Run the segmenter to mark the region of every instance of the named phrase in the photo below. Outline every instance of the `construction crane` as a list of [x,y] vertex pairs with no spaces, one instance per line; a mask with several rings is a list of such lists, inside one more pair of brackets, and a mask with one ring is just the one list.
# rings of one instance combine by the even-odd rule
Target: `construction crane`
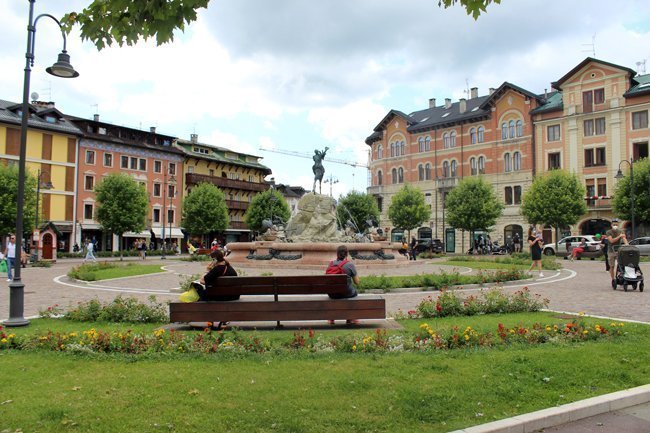
[[[259,147],[259,150],[269,152],[277,153],[299,157],[303,158],[312,159],[313,154],[306,153],[287,150],[281,149],[270,149]],[[355,167],[359,167],[368,168],[367,164],[334,158],[326,157],[324,161],[348,165]]]

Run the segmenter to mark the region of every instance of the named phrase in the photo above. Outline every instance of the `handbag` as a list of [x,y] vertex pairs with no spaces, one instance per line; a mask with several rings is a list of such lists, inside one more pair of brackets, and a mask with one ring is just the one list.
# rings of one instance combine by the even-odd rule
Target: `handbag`
[[7,266],[6,259],[5,261],[4,259],[0,261],[0,273],[7,273]]
[[193,285],[190,289],[180,295],[179,294],[179,299],[181,302],[188,303],[197,302],[200,298],[200,297]]

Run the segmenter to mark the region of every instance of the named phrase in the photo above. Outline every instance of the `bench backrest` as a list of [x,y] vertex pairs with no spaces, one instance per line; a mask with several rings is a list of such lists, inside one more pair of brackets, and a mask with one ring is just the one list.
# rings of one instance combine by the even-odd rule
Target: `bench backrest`
[[348,275],[314,275],[312,276],[277,276],[255,277],[218,277],[214,286],[207,288],[206,297],[209,301],[212,296],[249,295],[275,295],[330,294],[347,294]]

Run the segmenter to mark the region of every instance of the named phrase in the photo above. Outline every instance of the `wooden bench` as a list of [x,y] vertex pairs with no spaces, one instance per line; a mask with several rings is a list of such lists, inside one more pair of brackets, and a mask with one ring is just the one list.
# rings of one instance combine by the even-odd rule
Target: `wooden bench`
[[[276,321],[279,327],[281,321],[385,319],[385,299],[378,296],[360,296],[344,299],[331,299],[327,295],[345,294],[347,290],[347,275],[320,275],[314,276],[231,277],[221,277],[217,279],[217,285],[206,290],[207,301],[188,303],[170,302],[170,322],[205,322]],[[235,301],[214,301],[214,296],[230,296],[241,295],[242,299]]]

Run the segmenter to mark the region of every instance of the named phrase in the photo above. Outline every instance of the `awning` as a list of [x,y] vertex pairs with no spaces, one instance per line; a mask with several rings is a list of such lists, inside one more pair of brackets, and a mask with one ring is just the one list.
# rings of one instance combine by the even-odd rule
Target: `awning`
[[[171,230],[171,236],[169,228],[165,228],[165,238],[184,238],[184,235],[181,229],[172,227]],[[157,238],[161,238],[162,240],[162,228],[152,228],[152,229],[155,234]]]
[[72,224],[70,223],[53,223],[53,224],[59,232],[64,233],[71,233],[72,231]]
[[146,238],[150,238],[152,236],[151,235],[148,229],[139,233],[128,232],[123,234],[122,236],[125,237]]

